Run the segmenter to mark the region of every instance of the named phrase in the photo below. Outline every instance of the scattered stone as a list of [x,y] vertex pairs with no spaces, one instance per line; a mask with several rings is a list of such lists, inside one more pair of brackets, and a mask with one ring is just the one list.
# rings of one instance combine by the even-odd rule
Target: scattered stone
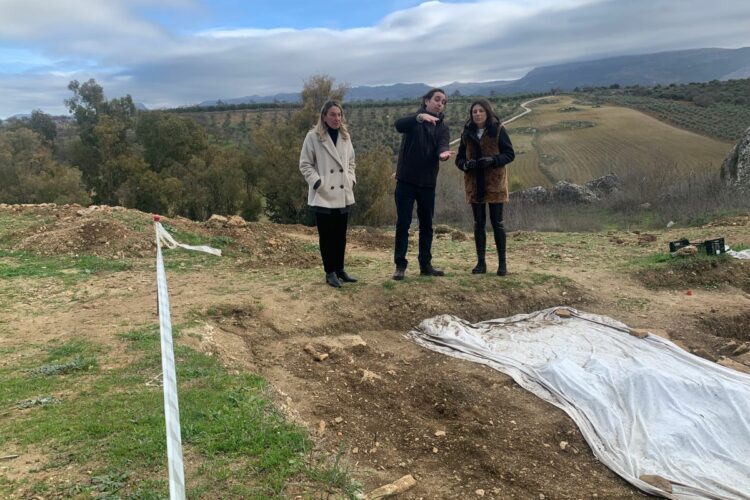
[[442,430],[439,430],[434,433],[434,435],[437,437],[441,437],[446,436],[446,432]]
[[672,487],[671,482],[664,478],[658,475],[642,475],[638,478],[642,481],[647,483],[656,488],[668,493],[672,494]]
[[226,226],[229,227],[245,227],[249,224],[242,217],[237,215],[232,215],[234,216],[230,216],[226,222]]
[[438,449],[437,447],[433,447],[432,450],[433,453],[436,454],[440,451]]
[[728,187],[736,188],[741,191],[750,190],[750,128],[748,128],[734,147],[730,150],[721,166],[720,173],[720,177]]
[[555,310],[555,314],[559,317],[564,318],[568,318],[572,317],[572,314],[570,310],[562,308],[559,308]]
[[578,185],[565,181],[558,181],[552,188],[551,198],[556,201],[566,203],[587,204],[595,202],[599,199],[597,195],[587,187]]
[[568,443],[567,441],[561,441],[559,444],[559,446],[562,451],[566,451],[566,448],[567,450],[569,444]]
[[715,359],[706,349],[702,348],[698,348],[694,350],[691,353],[702,358],[707,359],[711,361],[715,361]]
[[519,201],[534,204],[541,204],[547,202],[550,198],[550,192],[545,188],[541,186],[535,186],[524,190],[511,193],[511,199],[514,201]]
[[480,497],[483,497],[485,494],[485,490],[481,489],[477,489],[476,491],[475,489],[475,494]]
[[750,352],[750,343],[746,342],[738,346],[732,353],[733,356],[740,356],[749,352]]
[[211,226],[217,227],[218,226],[222,227],[226,225],[228,221],[227,217],[221,216],[223,215],[213,214],[206,222],[205,224]]
[[304,350],[313,357],[316,361],[322,362],[330,356],[326,353],[322,353],[318,351],[312,344],[307,344],[304,348]]
[[412,475],[406,475],[392,483],[382,486],[371,492],[364,497],[365,500],[375,500],[390,497],[407,491],[416,485],[416,481]]
[[317,430],[319,435],[320,435],[324,434],[326,427],[326,423],[324,420],[320,420],[318,424],[318,428]]
[[648,337],[649,333],[649,331],[645,329],[633,328],[632,328],[627,332],[631,335],[641,339]]
[[343,422],[343,418],[341,417],[336,417],[334,420],[335,423],[339,424]]
[[360,381],[361,383],[370,382],[377,380],[382,380],[382,377],[376,373],[373,372],[366,369],[361,369],[363,373]]
[[584,187],[590,191],[599,198],[610,198],[617,195],[618,196],[623,193],[623,189],[622,182],[618,176],[611,172],[610,174],[594,179],[585,183]]
[[692,256],[697,254],[698,250],[696,246],[692,245],[687,245],[687,246],[680,248],[673,253],[677,256]]
[[721,365],[750,375],[750,367],[726,357],[722,357],[717,363]]

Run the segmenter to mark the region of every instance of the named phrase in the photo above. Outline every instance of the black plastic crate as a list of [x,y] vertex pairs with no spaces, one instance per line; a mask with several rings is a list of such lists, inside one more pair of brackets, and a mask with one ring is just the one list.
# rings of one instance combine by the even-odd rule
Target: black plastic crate
[[725,253],[725,245],[724,238],[717,238],[719,239],[708,240],[704,241],[703,245],[706,251],[707,255],[719,255]]
[[685,239],[679,239],[681,240],[673,241],[669,242],[669,250],[671,254],[681,248],[688,246],[690,244],[689,240]]

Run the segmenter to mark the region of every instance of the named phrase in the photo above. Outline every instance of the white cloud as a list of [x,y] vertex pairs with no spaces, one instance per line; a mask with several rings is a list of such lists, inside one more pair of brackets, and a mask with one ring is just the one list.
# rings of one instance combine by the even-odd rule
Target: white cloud
[[[239,29],[217,28],[188,36],[175,34],[140,16],[139,8],[165,5],[157,0],[127,0],[46,2],[41,0],[0,0],[0,9],[13,15],[0,17],[0,48],[4,40],[34,52],[39,60],[38,69],[27,65],[11,76],[12,64],[0,58],[0,93],[9,97],[0,102],[0,116],[27,111],[33,106],[59,111],[68,93],[63,75],[77,75],[79,79],[97,78],[109,96],[128,94],[148,105],[183,105],[208,99],[297,91],[309,75],[323,72],[356,86],[410,82],[441,84],[456,80],[477,81],[517,78],[536,66],[608,56],[702,47],[736,47],[750,45],[750,31],[746,26],[750,13],[750,1],[716,0],[710,3],[700,0],[508,0],[450,4],[433,1],[392,13],[373,26],[344,30],[279,28],[264,30],[250,26]],[[192,0],[173,0],[166,5],[181,9],[194,8]]]

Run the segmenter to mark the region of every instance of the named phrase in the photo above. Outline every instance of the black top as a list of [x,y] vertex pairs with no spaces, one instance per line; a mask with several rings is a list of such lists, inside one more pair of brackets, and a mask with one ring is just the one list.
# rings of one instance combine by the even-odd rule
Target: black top
[[[450,150],[449,139],[449,129],[445,122],[442,114],[437,115],[427,112],[423,106],[417,113],[398,119],[395,123],[396,130],[403,135],[399,151],[396,175],[397,180],[409,183],[421,187],[435,187],[439,168],[439,154]],[[416,116],[422,113],[426,113],[438,117],[439,121],[435,124],[417,121]]]
[[331,138],[334,145],[336,146],[339,133],[339,129],[334,129],[326,125],[329,135]]

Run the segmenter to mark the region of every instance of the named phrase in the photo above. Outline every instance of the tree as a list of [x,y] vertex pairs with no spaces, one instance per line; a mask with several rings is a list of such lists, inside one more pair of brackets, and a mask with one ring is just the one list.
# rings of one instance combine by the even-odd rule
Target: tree
[[45,202],[64,203],[86,203],[90,200],[82,184],[80,171],[72,167],[59,164],[53,160],[49,147],[44,144],[40,136],[27,127],[0,133],[0,202],[9,203],[41,203]]
[[252,137],[254,149],[263,166],[263,190],[266,197],[266,212],[273,221],[285,223],[312,223],[312,218],[307,207],[307,186],[299,171],[299,153],[305,135],[317,122],[319,113],[325,102],[329,100],[342,101],[347,89],[345,85],[334,86],[334,79],[326,75],[314,75],[304,83],[302,94],[302,109],[293,115],[289,121],[281,124],[262,126]]
[[304,82],[301,94],[302,102],[302,110],[295,114],[292,121],[296,123],[300,130],[305,132],[317,123],[318,115],[325,102],[329,100],[343,101],[345,95],[349,89],[348,85],[344,84],[334,87],[335,79],[325,74],[320,74],[312,76]]
[[144,158],[155,172],[160,172],[176,165],[182,166],[187,165],[193,156],[202,156],[208,148],[208,137],[205,130],[192,119],[178,116],[164,112],[152,111],[140,115],[136,129],[136,136],[143,149]]
[[112,203],[116,198],[115,192],[119,186],[111,184],[114,177],[110,171],[105,179],[101,168],[106,162],[111,161],[117,156],[129,154],[130,145],[128,141],[128,133],[134,129],[136,110],[130,95],[107,101],[104,96],[103,88],[93,79],[81,84],[76,80],[71,81],[67,88],[73,92],[73,97],[64,101],[70,112],[74,116],[79,128],[80,144],[73,149],[73,161],[81,169],[85,183],[95,194],[96,201],[103,203]]
[[352,222],[356,224],[371,225],[381,225],[393,221],[395,214],[392,199],[393,180],[391,176],[393,152],[388,146],[381,146],[357,157],[357,166],[356,171],[357,185],[363,187],[356,190],[356,204],[352,216]]
[[32,130],[38,134],[39,134],[46,144],[51,146],[54,142],[57,136],[57,126],[51,116],[39,110],[33,110],[29,121],[29,125]]

